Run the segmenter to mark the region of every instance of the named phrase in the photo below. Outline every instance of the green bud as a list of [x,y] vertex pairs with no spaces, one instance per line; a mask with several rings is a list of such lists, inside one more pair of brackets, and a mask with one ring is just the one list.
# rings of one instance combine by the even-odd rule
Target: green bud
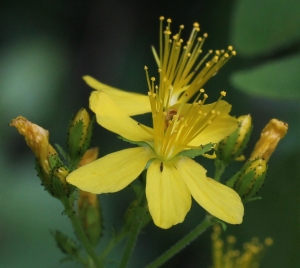
[[230,135],[219,143],[216,150],[217,158],[223,162],[227,165],[231,162],[240,158],[241,158],[243,151],[245,148],[249,140],[251,133],[252,130],[251,117],[250,115],[244,115],[242,116],[241,116],[237,119],[239,124],[237,130]]
[[64,254],[68,255],[73,258],[76,259],[78,259],[80,255],[78,247],[75,241],[64,234],[57,230],[54,232],[52,232],[52,234],[55,240],[57,245],[61,250]]
[[265,160],[261,158],[256,159],[247,161],[240,171],[235,174],[232,178],[227,181],[226,185],[234,189],[240,196],[244,204],[245,203],[261,198],[256,196],[262,186],[264,182],[266,177],[267,165]]
[[69,156],[74,168],[77,167],[78,163],[85,152],[88,148],[90,144],[92,133],[92,123],[89,115],[87,111],[82,107],[77,113],[72,120],[69,128],[67,144]]
[[102,230],[102,221],[99,203],[97,196],[97,195],[87,192],[81,190],[79,191],[78,206],[78,217],[84,230],[90,241],[92,245],[96,246],[100,238]]

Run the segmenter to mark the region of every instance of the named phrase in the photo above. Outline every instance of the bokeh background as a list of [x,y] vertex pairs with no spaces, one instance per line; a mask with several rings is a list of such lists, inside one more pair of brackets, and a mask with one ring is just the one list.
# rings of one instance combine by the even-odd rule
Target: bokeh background
[[[82,107],[88,107],[88,98],[91,90],[80,77],[88,74],[107,84],[127,90],[145,93],[147,89],[143,66],[148,65],[151,74],[156,74],[156,67],[149,45],[158,45],[158,18],[162,15],[173,19],[173,33],[181,23],[186,26],[184,34],[186,40],[193,22],[199,21],[202,33],[209,32],[204,50],[225,48],[231,43],[239,53],[204,87],[213,99],[222,89],[227,91],[226,100],[233,104],[232,115],[251,114],[253,118],[254,130],[246,155],[250,153],[264,126],[271,118],[278,118],[289,123],[289,132],[269,162],[268,178],[261,192],[263,199],[246,205],[243,225],[229,226],[226,234],[236,235],[239,245],[255,236],[261,239],[272,237],[275,243],[267,252],[262,262],[262,267],[300,267],[300,180],[299,176],[300,98],[300,55],[299,51],[300,37],[300,2],[296,0],[230,0],[224,1],[186,0],[181,2],[165,1],[126,1],[60,0],[46,1],[2,0],[0,12],[0,109],[1,113],[0,188],[0,268],[31,267],[79,267],[72,263],[58,261],[63,257],[50,234],[52,230],[59,229],[73,236],[68,219],[62,213],[62,205],[43,191],[34,169],[34,156],[16,130],[7,126],[11,119],[21,115],[49,130],[52,143],[65,144],[67,127],[72,114]],[[194,203],[184,222],[168,230],[160,230],[151,223],[140,235],[130,267],[142,267],[168,248],[202,220],[205,214],[203,209]],[[208,231],[163,267],[209,267],[211,263],[210,231]],[[128,188],[118,193],[100,196],[106,226],[104,240],[120,225],[126,205],[134,197]],[[93,145],[100,146],[100,156],[129,146],[112,134],[96,125]],[[213,177],[213,164],[201,158],[197,160],[206,166],[209,175]],[[234,168],[224,175],[229,177],[234,173]],[[122,249],[122,244],[113,254],[118,255]],[[111,266],[116,267],[113,255]]]

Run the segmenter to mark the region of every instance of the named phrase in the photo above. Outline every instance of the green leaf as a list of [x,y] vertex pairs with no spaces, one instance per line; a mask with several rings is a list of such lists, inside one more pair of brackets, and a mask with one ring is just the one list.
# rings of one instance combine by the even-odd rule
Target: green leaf
[[239,0],[236,5],[233,13],[232,28],[232,35],[231,40],[236,50],[244,56],[255,56],[267,53],[269,54],[278,49],[290,46],[294,42],[300,40],[300,33],[299,29],[300,21],[300,0],[289,0],[285,1],[279,0],[266,0],[262,1],[256,0]]
[[281,60],[271,61],[265,64],[255,68],[237,72],[232,75],[231,80],[232,84],[237,88],[247,93],[252,95],[276,98],[293,99],[297,98],[298,100],[300,97],[300,77],[299,73],[300,67],[300,54],[296,54],[296,55],[292,57],[288,57]]
[[213,143],[210,143],[205,145],[198,147],[200,148],[186,150],[179,153],[179,155],[185,156],[188,157],[193,158],[197,156],[202,155],[207,152],[211,150],[212,149],[214,145]]

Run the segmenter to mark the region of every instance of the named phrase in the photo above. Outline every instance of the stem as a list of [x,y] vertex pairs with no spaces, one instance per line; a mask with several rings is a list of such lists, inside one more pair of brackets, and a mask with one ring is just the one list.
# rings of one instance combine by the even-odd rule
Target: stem
[[76,234],[78,238],[82,244],[90,258],[91,258],[97,268],[101,268],[103,267],[96,254],[93,247],[90,242],[85,233],[75,213],[74,213],[72,205],[71,206],[70,201],[68,198],[64,198],[62,201],[65,207],[65,212],[69,217],[71,221]]
[[214,219],[210,216],[206,216],[206,218],[193,230],[188,234],[180,240],[168,250],[155,260],[151,263],[146,266],[146,268],[155,268],[160,266],[168,260],[178,253],[194,240],[200,235],[209,227],[215,223]]
[[120,266],[120,268],[126,268],[130,257],[134,248],[139,232],[141,228],[142,218],[142,214],[146,213],[145,212],[144,209],[140,208],[137,208],[137,211],[138,210],[136,219],[133,221],[129,234],[129,236],[122,258]]
[[[138,205],[135,209],[134,214],[135,214],[131,223],[132,225],[130,229],[129,234],[128,240],[124,250],[120,265],[120,268],[126,268],[133,250],[140,231],[142,226],[144,226],[143,222],[147,210],[146,205],[146,198],[144,188],[143,190],[142,188],[137,197],[138,201]],[[146,177],[146,171],[143,171],[141,175],[140,174],[142,181],[145,181]]]

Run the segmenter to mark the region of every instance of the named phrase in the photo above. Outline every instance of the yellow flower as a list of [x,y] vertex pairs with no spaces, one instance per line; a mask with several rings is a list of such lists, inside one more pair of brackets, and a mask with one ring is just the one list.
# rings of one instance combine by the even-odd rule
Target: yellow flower
[[[67,181],[81,189],[96,194],[120,191],[138,177],[144,169],[148,166],[146,182],[146,194],[149,210],[155,224],[162,228],[168,228],[183,221],[191,206],[191,196],[205,209],[211,214],[226,222],[233,224],[241,224],[244,211],[243,205],[239,196],[234,190],[206,176],[206,170],[200,165],[188,157],[184,156],[181,152],[210,143],[217,143],[237,129],[237,120],[228,115],[231,106],[220,98],[215,104],[203,105],[208,96],[201,90],[198,96],[192,104],[182,103],[167,107],[170,90],[164,87],[160,89],[154,85],[154,78],[149,81],[149,89],[148,96],[152,113],[153,123],[153,128],[140,124],[127,115],[105,92],[99,91],[96,98],[92,98],[90,104],[91,109],[95,112],[98,123],[107,129],[118,134],[128,140],[140,143],[141,147],[127,149],[112,153],[74,171],[68,176]],[[226,92],[222,92],[223,97]]]
[[[160,37],[159,56],[153,47],[154,56],[158,66],[160,78],[159,89],[169,93],[169,98],[165,98],[164,106],[170,106],[175,104],[189,101],[203,86],[210,78],[214,76],[223,65],[236,53],[230,45],[226,51],[222,50],[210,51],[202,57],[202,47],[209,34],[204,33],[202,37],[197,36],[200,30],[200,24],[194,23],[192,31],[188,40],[185,44],[181,37],[181,33],[185,26],[181,25],[177,34],[171,36],[171,19],[167,19],[167,25],[163,31],[164,17],[160,17]],[[122,110],[129,115],[134,115],[146,113],[151,111],[147,96],[136,93],[131,93],[117,89],[102,83],[89,76],[82,77],[88,85],[97,91],[92,92],[90,100],[92,102],[98,99],[99,90],[109,95],[112,100],[117,103]]]

